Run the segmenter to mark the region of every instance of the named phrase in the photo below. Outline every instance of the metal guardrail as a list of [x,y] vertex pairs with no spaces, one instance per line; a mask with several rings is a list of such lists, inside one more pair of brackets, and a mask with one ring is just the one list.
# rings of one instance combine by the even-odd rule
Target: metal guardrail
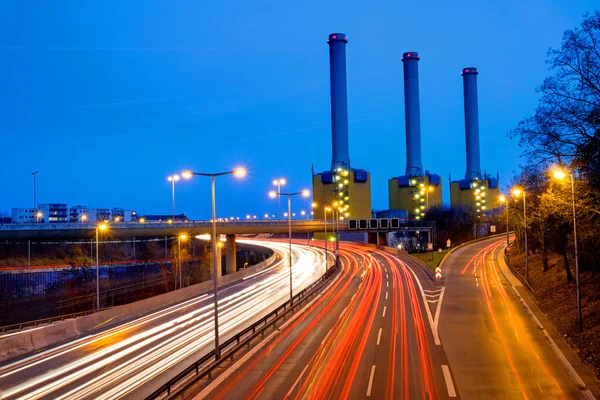
[[175,397],[181,394],[200,379],[211,374],[220,364],[232,356],[243,348],[264,331],[286,315],[289,312],[297,307],[303,302],[319,291],[326,282],[337,270],[337,264],[334,264],[323,276],[293,297],[293,307],[290,307],[290,299],[264,317],[250,326],[244,329],[231,338],[219,345],[221,355],[220,359],[214,361],[215,355],[214,349],[196,361],[160,387],[146,398],[146,400],[152,400],[157,399],[162,396],[168,396]]
[[510,258],[508,254],[508,250],[510,246],[514,243],[514,241],[509,244],[509,247],[504,248],[504,260],[511,271],[528,290],[537,298],[537,294],[533,288],[521,274],[512,266],[510,262]]
[[[61,321],[67,319],[74,318],[91,314],[96,313],[96,310],[88,310],[85,311],[57,316],[36,320],[3,326],[0,327],[0,333],[4,333],[21,330],[27,328],[36,327],[40,325],[49,324],[57,321]],[[105,310],[109,308],[103,308],[98,311]]]

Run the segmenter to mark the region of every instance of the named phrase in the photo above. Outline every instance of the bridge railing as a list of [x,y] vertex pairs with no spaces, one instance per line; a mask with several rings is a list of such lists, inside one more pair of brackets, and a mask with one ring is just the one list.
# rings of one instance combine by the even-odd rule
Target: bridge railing
[[[71,229],[96,229],[97,222],[65,222],[63,223],[13,223],[0,225],[0,230],[23,230],[27,229],[38,230]],[[209,226],[212,222],[209,220],[188,220],[184,221],[148,221],[110,222],[110,228],[127,228],[149,226],[170,226],[181,227],[201,225],[202,226]],[[253,225],[288,226],[288,220],[257,220],[235,220],[225,221],[217,220],[217,225],[222,226],[228,225],[233,226]],[[325,220],[312,220],[295,219],[291,221],[293,225],[307,225],[324,224]]]

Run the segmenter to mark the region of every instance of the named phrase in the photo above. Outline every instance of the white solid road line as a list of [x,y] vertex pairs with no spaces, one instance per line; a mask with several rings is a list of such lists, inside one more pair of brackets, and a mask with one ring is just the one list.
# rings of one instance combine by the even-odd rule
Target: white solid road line
[[450,372],[448,365],[441,365],[446,384],[448,392],[449,397],[457,397],[455,389],[452,380]]
[[377,345],[381,344],[380,343],[380,341],[382,333],[382,328],[379,328],[378,336],[377,341]]
[[286,397],[291,397],[291,393],[292,393],[306,371],[310,364],[307,364],[290,389],[286,395]]
[[369,397],[370,397],[372,388],[372,384],[373,382],[376,365],[372,365],[370,375],[367,391],[366,396]]
[[388,307],[384,306],[383,310],[382,317],[385,317],[386,312],[386,308]]
[[[556,356],[561,362],[578,386],[582,388],[586,386],[586,389],[581,391],[585,398],[591,400],[595,399],[594,395],[592,394],[574,368],[564,355],[558,346],[536,316],[533,311],[519,293],[515,286],[505,276],[522,304],[526,309],[528,313],[534,322],[542,331],[549,343]],[[498,249],[493,250],[497,253],[495,257],[492,251],[492,259],[496,264],[498,270],[504,275],[504,273],[501,268],[500,269],[497,262],[498,254]]]
[[[428,318],[434,339],[435,345],[441,345],[441,340],[440,342],[437,326],[437,324],[435,324],[429,306],[424,306]],[[424,305],[427,301],[422,285],[415,272],[409,266],[405,264],[406,266],[413,276],[420,290],[420,291]],[[438,306],[437,305],[439,311],[441,308],[441,296]],[[437,309],[436,312],[437,315]]]
[[560,349],[538,319],[514,286],[511,285],[516,294],[521,301],[521,302],[527,310],[530,316],[536,325],[541,329],[558,359],[560,360],[578,386],[582,387],[586,387],[586,389],[581,391],[585,398],[591,400],[595,399],[595,398],[571,364],[566,358]]
[[321,346],[324,344],[328,337],[331,333],[333,328],[331,328],[323,340],[322,339]]

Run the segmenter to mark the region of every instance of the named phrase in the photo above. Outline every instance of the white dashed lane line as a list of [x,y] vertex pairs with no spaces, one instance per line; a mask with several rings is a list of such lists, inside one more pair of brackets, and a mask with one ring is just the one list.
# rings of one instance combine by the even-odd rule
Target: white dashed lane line
[[366,396],[369,397],[370,397],[371,393],[374,376],[376,366],[374,365],[372,365],[370,375],[367,391]]

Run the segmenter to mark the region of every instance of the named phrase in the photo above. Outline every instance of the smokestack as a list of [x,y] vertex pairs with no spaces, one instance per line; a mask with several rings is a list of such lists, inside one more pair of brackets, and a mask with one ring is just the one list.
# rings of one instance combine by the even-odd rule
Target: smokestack
[[481,178],[479,138],[478,109],[477,80],[478,70],[474,67],[469,67],[462,70],[464,90],[465,135],[466,145],[466,164],[467,166],[465,180],[471,180],[475,178]]
[[342,33],[331,33],[328,40],[330,59],[330,81],[331,103],[332,137],[332,162],[331,166],[332,170],[339,168],[350,169],[348,135],[347,94],[346,71],[346,58],[345,47],[348,40],[346,35]]
[[408,52],[403,54],[402,58],[404,74],[405,119],[406,133],[407,162],[406,167],[406,176],[423,176],[423,170],[421,156],[421,145],[419,91],[418,66],[419,57],[417,52]]

